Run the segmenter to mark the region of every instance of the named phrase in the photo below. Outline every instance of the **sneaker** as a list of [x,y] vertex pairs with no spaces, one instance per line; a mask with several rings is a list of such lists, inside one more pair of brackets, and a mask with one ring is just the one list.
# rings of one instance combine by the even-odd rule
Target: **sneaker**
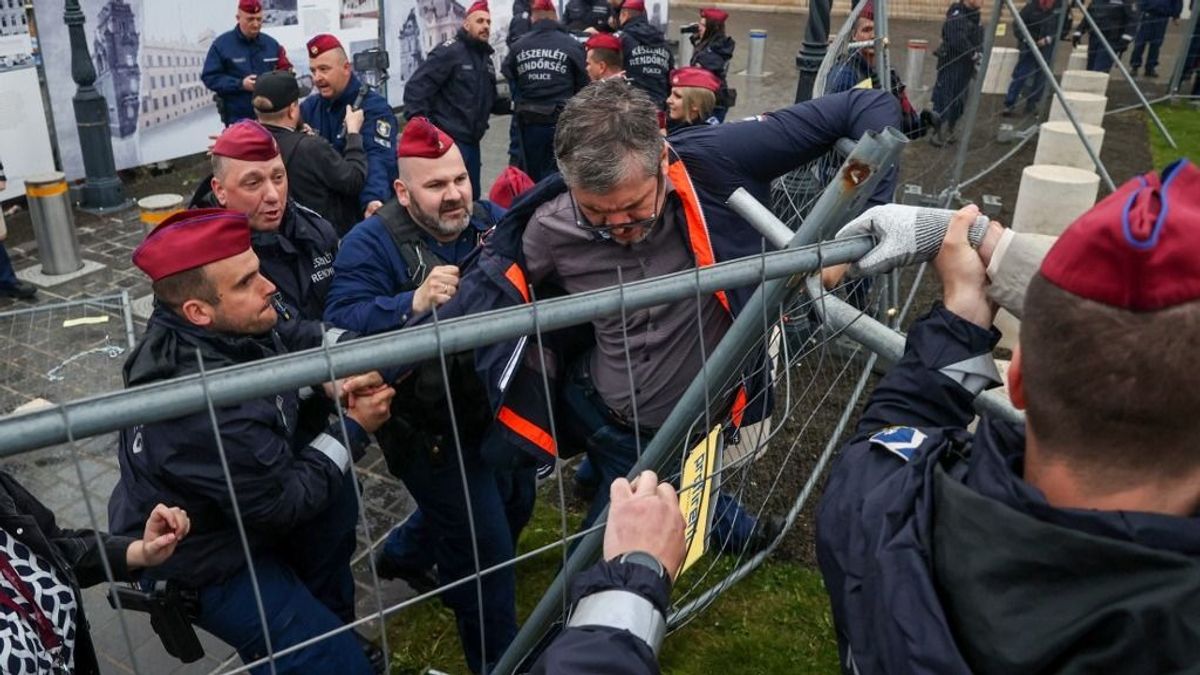
[[440,584],[435,568],[412,569],[395,565],[381,546],[374,552],[374,560],[377,573],[380,579],[389,580],[399,579],[405,583],[414,591],[421,596],[438,588]]
[[12,285],[6,285],[0,286],[0,297],[11,297],[21,299],[31,299],[35,297],[37,289],[33,284],[18,280]]

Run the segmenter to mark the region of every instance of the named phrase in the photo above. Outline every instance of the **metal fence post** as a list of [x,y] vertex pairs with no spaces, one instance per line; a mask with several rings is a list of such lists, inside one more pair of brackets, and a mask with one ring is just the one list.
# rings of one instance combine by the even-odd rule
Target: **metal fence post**
[[163,193],[148,196],[138,200],[137,204],[140,214],[140,218],[145,234],[149,235],[151,231],[172,214],[184,209],[184,196],[170,193]]
[[60,275],[78,271],[83,265],[80,254],[65,175],[59,171],[25,178],[25,189],[43,273],[50,275]]
[[920,39],[910,39],[907,43],[907,56],[905,77],[907,86],[914,91],[923,91],[927,88],[923,86],[923,71],[925,58],[928,52],[929,44],[928,40]]

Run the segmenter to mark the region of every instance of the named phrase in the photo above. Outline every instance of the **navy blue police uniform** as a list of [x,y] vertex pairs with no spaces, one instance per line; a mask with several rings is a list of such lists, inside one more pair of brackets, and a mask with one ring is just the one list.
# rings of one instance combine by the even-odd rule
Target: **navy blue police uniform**
[[[367,162],[366,178],[358,202],[362,210],[372,201],[386,202],[393,194],[393,185],[398,175],[395,153],[395,145],[398,128],[397,120],[385,98],[374,91],[369,91],[362,97],[361,108],[365,114],[362,133]],[[355,103],[363,85],[357,75],[352,74],[345,90],[333,100],[327,100],[315,93],[300,103],[302,116],[315,132],[329,142],[339,154],[344,153],[346,142],[344,123],[346,107]]]
[[216,94],[222,122],[228,126],[241,119],[255,119],[255,114],[252,105],[252,93],[243,88],[243,79],[250,75],[260,75],[277,69],[281,50],[279,43],[264,32],[250,40],[236,27],[217,37],[208,50],[201,75],[201,79],[205,86]]
[[1179,18],[1182,11],[1182,0],[1141,0],[1140,5],[1140,15],[1138,28],[1130,60],[1131,67],[1135,73],[1143,62],[1143,55],[1148,47],[1145,64],[1146,68],[1145,72],[1148,77],[1156,77],[1159,55],[1169,20]]
[[[1087,9],[1102,35],[1112,48],[1119,58],[1133,40],[1137,27],[1138,16],[1133,0],[1092,0]],[[1086,68],[1091,71],[1102,72],[1109,72],[1113,65],[1113,60],[1100,41],[1092,36],[1088,39]],[[1073,41],[1076,45],[1086,35],[1091,34],[1091,24],[1084,20],[1079,22],[1073,36]]]
[[568,0],[563,15],[563,22],[568,30],[574,33],[583,33],[590,28],[600,32],[612,32],[612,27],[610,21],[610,7],[607,0]]
[[[1026,87],[1031,89],[1025,104],[1026,113],[1033,113],[1043,94],[1045,82],[1033,51],[1025,40],[1018,35],[1017,39],[1019,55],[1004,102],[1005,109],[1014,109]],[[1056,0],[1048,7],[1044,8],[1039,0],[1029,0],[1020,11],[1020,16],[1025,23],[1034,41],[1048,40],[1047,44],[1037,46],[1037,50],[1048,63],[1053,49],[1053,41],[1057,38],[1059,14],[1062,8],[1062,0]],[[1069,34],[1070,28],[1069,22],[1063,21],[1063,36]]]
[[561,24],[553,19],[543,19],[534,23],[529,33],[512,45],[502,67],[502,72],[514,93],[514,115],[518,128],[523,170],[536,182],[556,170],[553,148],[554,131],[558,115],[566,101],[588,84],[584,48],[576,39],[569,35]]
[[[376,432],[391,472],[405,482],[419,508],[404,524],[388,534],[379,570],[422,570],[436,564],[443,585],[475,572],[475,552],[483,569],[512,559],[516,539],[533,511],[534,477],[532,470],[494,469],[483,462],[478,452],[479,438],[492,420],[486,394],[475,372],[470,352],[448,356],[446,366],[462,454],[462,472],[456,454],[456,441],[440,361],[422,363],[397,385],[392,419]],[[349,233],[335,262],[336,274],[325,315],[330,324],[368,334],[396,330],[413,319],[412,296],[434,266],[464,265],[475,252],[481,237],[504,211],[487,202],[477,202],[468,227],[451,243],[438,242],[421,229],[397,200],[392,200]],[[473,672],[484,672],[486,664],[494,664],[516,634],[514,569],[507,567],[483,578],[482,627],[476,587],[469,584],[445,591],[441,597],[454,612],[467,662]],[[480,652],[481,627],[487,643]],[[464,479],[470,500],[462,496]]]
[[[872,88],[881,89],[881,82],[873,64],[869,63],[865,55],[861,51],[855,53],[835,68],[828,77],[826,88],[828,93],[835,93],[849,90],[858,87],[863,81],[869,81]],[[920,138],[927,130],[920,116],[907,97],[906,87],[894,68],[891,72],[891,83],[892,93],[901,105],[902,115],[901,131],[911,138]]]
[[422,115],[453,138],[463,156],[470,177],[474,196],[482,195],[480,142],[488,129],[490,115],[507,113],[506,103],[497,99],[495,66],[492,59],[493,49],[487,42],[474,39],[464,29],[460,29],[456,36],[435,48],[407,82],[404,91],[404,114],[407,119]]
[[338,237],[332,225],[314,211],[289,200],[279,229],[273,232],[255,231],[251,233],[252,247],[259,258],[261,271],[277,288],[276,296],[297,318],[319,321],[323,318],[326,297],[333,279],[334,261],[338,248]]
[[953,127],[963,114],[967,92],[971,81],[976,73],[983,40],[983,31],[980,21],[980,11],[956,1],[948,8],[941,32],[942,41],[935,53],[937,60],[937,77],[931,99],[934,111],[941,121]]
[[717,76],[720,81],[721,85],[717,95],[717,104],[712,113],[720,122],[724,122],[728,110],[735,103],[732,99],[734,92],[728,87],[727,80],[729,66],[736,46],[733,38],[726,35],[720,36],[703,43],[699,42],[697,35],[691,35],[690,38],[697,49],[693,53],[690,65],[703,68]]
[[[167,421],[139,425],[121,432],[119,454],[121,475],[108,504],[111,531],[139,537],[147,515],[158,502],[176,505],[188,511],[193,529],[165,565],[143,571],[143,579],[161,580],[199,597],[194,623],[235,647],[246,662],[266,655],[259,614],[227,480],[232,481],[275,651],[335,629],[354,618],[354,585],[349,563],[356,546],[357,499],[348,463],[363,453],[370,437],[349,417],[326,425],[331,407],[325,404],[323,416],[301,411],[304,398],[315,402],[320,396],[290,391],[215,408],[213,421],[207,411]],[[252,362],[346,337],[344,330],[324,333],[318,323],[283,319],[264,336],[236,336],[198,328],[159,304],[148,322],[146,333],[124,365],[125,384],[134,387],[198,373],[202,356],[204,370]],[[351,633],[342,633],[275,661],[281,672],[370,672],[364,654]],[[343,422],[348,433],[348,448],[341,431]]]
[[670,93],[669,74],[674,68],[674,56],[666,41],[663,32],[649,22],[644,14],[638,14],[623,24],[619,33],[621,38],[625,76],[636,86],[649,94],[651,98],[661,109],[665,109],[665,102]]

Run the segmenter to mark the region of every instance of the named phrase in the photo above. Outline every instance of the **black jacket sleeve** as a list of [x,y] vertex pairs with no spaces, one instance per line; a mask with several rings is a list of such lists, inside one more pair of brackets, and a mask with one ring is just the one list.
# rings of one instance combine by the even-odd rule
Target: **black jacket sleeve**
[[319,137],[306,137],[300,140],[300,144],[308,144],[316,149],[312,152],[313,164],[312,169],[317,170],[323,177],[330,190],[341,195],[357,197],[363,189],[367,172],[367,164],[362,134],[347,134],[345,138],[345,148],[341,156],[327,141]]
[[416,116],[429,116],[433,114],[438,92],[451,75],[455,64],[454,60],[441,53],[439,49],[435,49],[423,64],[419,66],[404,88],[404,115],[408,120]]

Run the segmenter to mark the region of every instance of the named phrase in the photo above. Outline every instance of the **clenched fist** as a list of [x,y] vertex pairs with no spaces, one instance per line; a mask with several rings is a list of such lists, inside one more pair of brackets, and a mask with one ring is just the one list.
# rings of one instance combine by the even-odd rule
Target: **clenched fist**
[[459,270],[457,266],[448,265],[434,267],[429,274],[425,281],[415,292],[412,301],[412,309],[414,314],[423,314],[448,302],[456,294],[459,281]]

